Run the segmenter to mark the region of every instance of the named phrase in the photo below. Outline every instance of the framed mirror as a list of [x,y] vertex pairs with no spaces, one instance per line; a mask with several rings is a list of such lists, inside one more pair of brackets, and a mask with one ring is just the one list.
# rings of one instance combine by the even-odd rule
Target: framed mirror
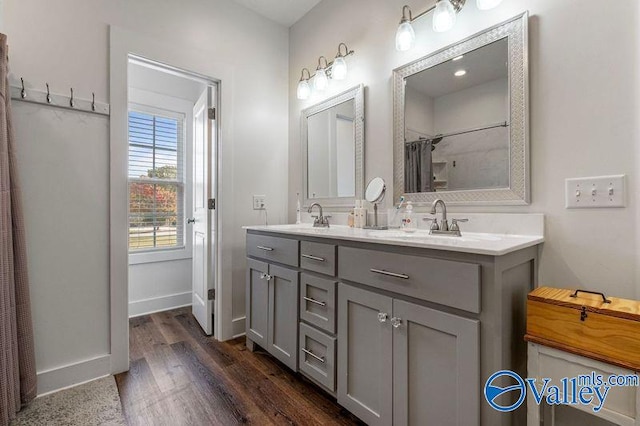
[[530,200],[528,127],[528,102],[527,13],[491,28],[458,43],[394,70],[394,199],[404,195],[406,199],[418,204],[427,204],[438,198],[452,204],[488,204],[509,205],[528,204]]
[[317,201],[324,207],[342,207],[353,206],[356,199],[363,199],[364,159],[363,151],[364,137],[364,105],[363,86],[360,85],[308,108],[302,111],[301,133],[303,173],[303,202],[306,207]]

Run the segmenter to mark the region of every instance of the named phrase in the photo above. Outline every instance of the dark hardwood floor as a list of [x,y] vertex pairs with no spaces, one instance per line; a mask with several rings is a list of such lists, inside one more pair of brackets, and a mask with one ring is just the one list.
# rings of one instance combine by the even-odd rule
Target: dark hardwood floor
[[265,352],[259,351],[252,353],[245,348],[244,337],[222,343],[204,335],[192,316],[188,307],[149,315],[130,320],[130,371],[116,376],[125,416],[130,425],[230,425],[243,423],[263,425],[345,425],[362,424],[358,419],[336,404],[335,400],[300,375],[294,373]]

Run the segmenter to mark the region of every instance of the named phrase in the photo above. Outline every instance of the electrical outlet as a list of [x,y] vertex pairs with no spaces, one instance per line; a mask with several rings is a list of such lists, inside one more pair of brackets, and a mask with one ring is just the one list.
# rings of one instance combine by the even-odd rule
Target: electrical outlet
[[264,195],[253,195],[253,209],[256,210],[265,210],[266,208],[266,196]]
[[570,209],[577,208],[596,208],[619,207],[625,207],[626,192],[625,183],[625,175],[617,175],[613,176],[607,176],[584,178],[576,178],[566,179],[565,184],[565,188],[566,208]]

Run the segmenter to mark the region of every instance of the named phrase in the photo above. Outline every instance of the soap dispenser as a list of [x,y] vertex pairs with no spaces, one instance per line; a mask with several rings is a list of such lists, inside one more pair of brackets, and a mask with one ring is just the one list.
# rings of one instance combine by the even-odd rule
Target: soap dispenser
[[413,216],[413,206],[411,201],[408,201],[406,205],[404,216],[403,216],[401,228],[404,232],[411,233],[415,232],[417,229],[417,224]]

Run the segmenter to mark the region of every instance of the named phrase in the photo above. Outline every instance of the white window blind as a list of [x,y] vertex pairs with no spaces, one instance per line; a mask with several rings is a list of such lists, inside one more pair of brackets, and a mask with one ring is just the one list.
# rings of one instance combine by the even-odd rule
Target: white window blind
[[128,173],[129,181],[129,251],[147,251],[180,248],[184,246],[184,114],[157,111],[145,108],[144,110],[130,110],[128,117],[129,161]]

